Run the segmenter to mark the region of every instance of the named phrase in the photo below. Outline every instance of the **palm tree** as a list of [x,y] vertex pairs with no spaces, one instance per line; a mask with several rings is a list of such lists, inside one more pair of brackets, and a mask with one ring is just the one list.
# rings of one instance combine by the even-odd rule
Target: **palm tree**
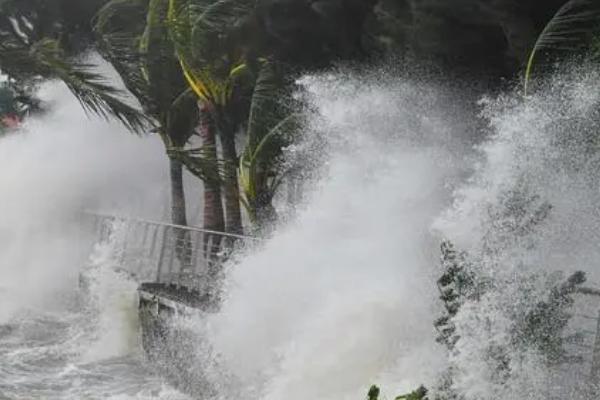
[[563,5],[545,27],[537,39],[529,56],[524,81],[526,94],[528,91],[535,67],[542,62],[538,59],[543,55],[554,55],[553,59],[565,55],[570,56],[578,52],[589,51],[592,44],[600,38],[600,3],[596,0],[570,0]]
[[65,51],[68,41],[64,37],[67,33],[67,27],[61,23],[60,16],[56,9],[50,6],[43,10],[45,4],[39,0],[1,0],[0,5],[0,71],[16,85],[33,85],[41,79],[58,79],[63,81],[85,110],[105,118],[115,118],[123,123],[130,130],[141,133],[147,128],[147,121],[141,112],[122,100],[124,93],[110,85],[102,76],[94,71],[94,66],[78,60]]
[[[130,92],[137,98],[144,109],[154,120],[157,132],[161,138],[167,150],[185,145],[193,134],[197,116],[194,99],[184,80],[164,23],[168,4],[166,0],[112,0],[100,9],[96,17],[94,29],[98,36],[98,46],[103,56],[110,61],[122,78]],[[171,219],[174,224],[182,226],[187,225],[186,205],[183,178],[183,168],[180,160],[170,156],[171,206]]]
[[[286,171],[281,158],[283,146],[288,143],[298,125],[298,119],[281,100],[289,97],[284,89],[293,87],[293,71],[329,67],[333,59],[355,58],[363,54],[360,43],[366,16],[376,1],[340,1],[336,0],[320,2],[290,1],[283,7],[277,2],[257,2],[253,0],[170,0],[169,27],[186,78],[206,110],[210,113],[216,125],[223,159],[226,218],[227,231],[241,231],[240,201],[244,204],[252,221],[261,227],[275,218],[271,200]],[[244,130],[248,144],[239,158],[235,146],[235,134]],[[191,155],[184,149],[179,149],[180,154]],[[193,163],[194,157],[188,157],[188,163]],[[238,172],[242,188],[241,195]]]
[[[212,146],[216,141],[214,136],[218,136],[221,147],[225,212],[225,231],[232,233],[243,233],[242,224],[239,187],[237,171],[238,157],[235,141],[235,136],[240,124],[239,94],[238,77],[246,68],[240,48],[231,42],[232,32],[253,10],[252,2],[245,0],[169,0],[168,24],[184,76],[198,98],[199,108],[204,115],[204,119],[213,123],[204,125],[204,146]],[[195,171],[204,160],[197,160],[193,153],[179,149],[179,153],[190,170]],[[218,189],[216,185],[208,185],[209,194],[213,202],[204,205],[212,208],[218,197]]]
[[[265,28],[265,24],[274,27],[289,22],[287,13],[280,22],[269,19],[276,15],[248,0],[170,0],[169,26],[186,79],[197,95],[202,106],[215,122],[221,146],[225,186],[226,226],[229,232],[241,232],[240,202],[244,205],[251,222],[260,232],[277,218],[272,202],[277,189],[291,168],[283,161],[283,148],[291,142],[299,126],[299,117],[292,110],[296,105],[289,94],[293,88],[294,69],[319,68],[346,51],[346,40],[341,40],[342,34],[311,43],[307,51],[299,35],[306,30],[298,26],[298,21],[293,22],[293,29],[284,29],[284,36]],[[238,157],[234,139],[236,133],[245,133],[247,144]],[[316,30],[323,27],[324,18],[302,2],[297,2],[301,9],[320,21]],[[190,169],[194,163],[193,150],[178,149]]]
[[[218,231],[225,231],[225,223],[221,187],[221,181],[219,178],[219,171],[217,149],[215,126],[209,104],[198,102],[200,121],[198,127],[198,133],[202,141],[202,148],[198,150],[203,157],[195,157],[191,158],[186,154],[181,155],[191,170],[198,176],[205,175],[204,180],[204,211],[203,215],[204,227],[209,230]],[[203,159],[206,160],[215,160],[215,162],[210,162],[199,165]],[[209,174],[205,173],[209,170]]]

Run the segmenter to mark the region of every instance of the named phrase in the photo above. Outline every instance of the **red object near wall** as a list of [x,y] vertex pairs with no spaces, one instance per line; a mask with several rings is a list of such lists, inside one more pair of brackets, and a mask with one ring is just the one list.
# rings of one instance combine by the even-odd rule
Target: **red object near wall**
[[8,114],[3,116],[0,118],[0,121],[4,127],[9,128],[17,128],[19,127],[21,123],[21,118],[16,115],[12,114]]

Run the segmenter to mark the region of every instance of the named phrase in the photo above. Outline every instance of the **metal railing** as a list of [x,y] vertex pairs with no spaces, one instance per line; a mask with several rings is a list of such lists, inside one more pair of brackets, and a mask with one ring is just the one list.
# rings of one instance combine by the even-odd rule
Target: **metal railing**
[[202,291],[216,279],[222,268],[223,263],[244,248],[258,244],[260,240],[252,237],[207,230],[199,228],[105,214],[86,212],[86,217],[91,223],[91,228],[98,243],[110,243],[121,268],[134,276],[140,282],[149,282],[166,284]]
[[[133,218],[104,214],[86,212],[85,219],[91,223],[91,228],[96,242],[112,245],[120,267],[134,276],[140,282],[150,282],[198,291],[202,293],[207,292],[209,287],[218,277],[224,263],[231,259],[238,252],[242,253],[245,247],[253,247],[261,243],[260,239],[248,236],[230,234],[198,228]],[[577,326],[567,344],[569,353],[582,369],[579,373],[569,362],[567,367],[584,378],[588,387],[596,393],[600,393],[600,294],[600,290],[590,287],[577,289],[576,303],[574,307],[573,321]]]

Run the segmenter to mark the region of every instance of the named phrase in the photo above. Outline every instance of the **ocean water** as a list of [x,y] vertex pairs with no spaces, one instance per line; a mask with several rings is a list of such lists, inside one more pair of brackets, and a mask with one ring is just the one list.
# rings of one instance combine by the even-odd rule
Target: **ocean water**
[[[208,387],[190,398],[300,399],[339,400],[364,398],[371,383],[379,385],[387,399],[425,385],[436,395],[456,394],[467,400],[571,398],[585,400],[596,398],[583,388],[589,383],[595,316],[600,305],[594,298],[578,298],[571,312],[592,317],[591,321],[574,318],[565,333],[592,331],[583,341],[587,348],[576,366],[547,365],[535,345],[516,345],[513,333],[521,318],[548,297],[550,288],[575,271],[586,271],[590,287],[599,284],[600,190],[598,145],[600,76],[594,68],[579,65],[550,78],[536,93],[524,98],[518,89],[489,97],[469,89],[468,85],[443,83],[379,71],[360,73],[339,72],[304,78],[299,82],[308,105],[303,140],[288,150],[288,157],[311,166],[306,194],[293,219],[277,229],[264,245],[228,266],[222,308],[217,314],[172,321],[198,343],[192,356]],[[157,375],[140,350],[136,291],[137,283],[121,272],[114,241],[99,242],[82,232],[77,214],[82,208],[109,209],[124,215],[164,213],[168,203],[164,157],[158,141],[128,136],[114,125],[86,121],[61,87],[50,85],[48,96],[57,96],[57,111],[25,127],[23,133],[0,139],[0,158],[12,167],[0,171],[2,210],[0,221],[0,399],[187,399]],[[433,322],[443,312],[436,281],[440,275],[440,241],[451,240],[458,249],[466,251],[477,275],[493,283],[479,299],[466,301],[453,321],[460,337],[453,352],[437,343]],[[492,349],[503,348],[504,375],[498,377],[498,360],[490,356]],[[440,387],[440,380],[451,371],[452,387]],[[541,219],[531,222],[540,209],[548,210]],[[78,283],[82,272],[87,284],[84,291]]]

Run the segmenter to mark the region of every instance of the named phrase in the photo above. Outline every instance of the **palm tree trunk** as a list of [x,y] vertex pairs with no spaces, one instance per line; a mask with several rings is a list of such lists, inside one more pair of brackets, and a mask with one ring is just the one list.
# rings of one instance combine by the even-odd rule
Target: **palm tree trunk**
[[169,158],[171,189],[171,222],[176,225],[187,226],[186,203],[183,179],[183,166],[181,162],[173,158]]
[[[174,225],[187,226],[186,204],[183,177],[183,164],[179,161],[173,158],[169,158],[170,168],[171,194],[171,220]],[[173,230],[175,245],[175,251],[183,269],[192,267],[191,252],[191,244],[188,232],[183,229],[176,228]]]
[[233,130],[228,129],[228,132],[221,132],[221,145],[222,153],[225,163],[224,169],[225,173],[224,183],[225,213],[226,219],[225,224],[227,233],[242,234],[243,232],[241,214],[240,195],[240,191],[237,172],[237,165],[238,165],[234,134]]
[[[204,202],[203,225],[205,229],[221,232],[225,230],[224,214],[221,196],[221,185],[217,179],[207,179],[204,183]],[[210,107],[199,101],[200,120],[198,128],[198,133],[201,138],[203,147],[209,149],[211,158],[217,159],[216,138],[216,129],[214,121],[211,115]],[[219,173],[217,163],[215,163],[214,170],[208,175],[217,177]]]
[[[221,184],[218,178],[219,174],[219,169],[217,161],[216,130],[216,125],[212,113],[212,107],[207,103],[198,101],[199,113],[199,118],[198,133],[202,141],[202,145],[207,151],[207,156],[215,160],[213,171],[207,171],[208,178],[204,182],[204,202],[203,225],[205,229],[220,232],[224,232],[225,228],[223,205],[221,195]],[[226,244],[222,243],[222,236],[206,233],[203,236],[204,256],[207,262],[207,273],[212,283],[210,287],[216,292],[211,295],[218,304],[219,292],[219,286],[215,283],[219,281],[222,269],[219,257],[223,248]]]

